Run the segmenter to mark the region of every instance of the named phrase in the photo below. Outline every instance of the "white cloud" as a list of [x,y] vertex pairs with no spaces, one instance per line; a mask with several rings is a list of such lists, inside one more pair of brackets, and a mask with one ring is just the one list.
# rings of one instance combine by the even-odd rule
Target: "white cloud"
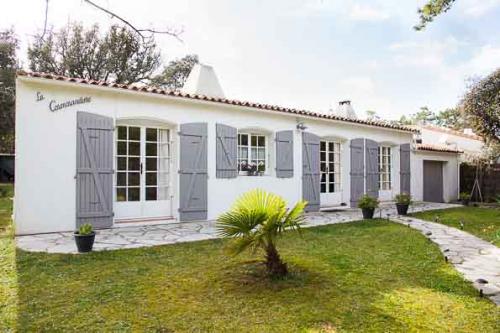
[[490,11],[494,8],[500,5],[500,0],[461,0],[463,1],[457,2],[457,4],[461,12],[468,16],[479,17],[485,14]]
[[381,21],[389,18],[390,17],[389,13],[379,8],[374,7],[369,5],[361,4],[356,3],[351,7],[349,15],[350,19],[357,21]]
[[481,76],[489,74],[494,70],[500,67],[500,46],[496,47],[491,45],[483,45],[464,66],[464,74],[471,76],[474,75],[479,75]]
[[427,67],[431,66],[435,67],[444,65],[446,61],[447,56],[456,52],[464,43],[459,41],[453,37],[449,37],[443,40],[434,40],[412,41],[396,43],[389,46],[389,48],[393,53],[393,61],[395,65],[402,67],[406,66],[419,67]]

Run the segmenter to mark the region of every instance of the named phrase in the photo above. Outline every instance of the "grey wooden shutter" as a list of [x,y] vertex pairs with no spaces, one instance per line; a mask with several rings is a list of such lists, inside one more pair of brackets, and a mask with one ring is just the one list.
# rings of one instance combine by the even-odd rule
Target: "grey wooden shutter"
[[302,179],[303,191],[303,199],[309,202],[305,210],[307,212],[319,211],[320,207],[320,153],[319,151],[320,139],[317,135],[303,131],[302,136],[302,145],[303,175]]
[[411,149],[410,148],[410,144],[401,144],[400,147],[400,192],[410,194],[411,192],[411,174],[410,153]]
[[293,177],[293,135],[294,133],[291,129],[286,131],[282,131],[276,132],[276,176],[279,178],[289,178]]
[[365,174],[366,192],[370,197],[378,198],[379,194],[379,146],[377,142],[366,138],[365,143],[365,155],[366,153],[365,162],[366,170]]
[[207,123],[187,123],[181,124],[179,133],[180,141],[180,149],[179,158],[180,162],[179,179],[179,217],[180,221],[203,220],[207,220],[207,187],[208,183],[207,172]]
[[77,117],[76,168],[76,227],[89,222],[95,228],[100,228],[111,227],[113,223],[113,132],[114,129],[112,118],[84,112],[77,112]]
[[351,140],[350,145],[350,155],[351,159],[350,164],[350,192],[351,200],[350,198],[351,207],[356,207],[357,203],[359,199],[364,193],[364,138],[359,138]]
[[216,124],[216,178],[233,178],[237,177],[238,170],[237,169],[237,129],[233,127],[221,124]]

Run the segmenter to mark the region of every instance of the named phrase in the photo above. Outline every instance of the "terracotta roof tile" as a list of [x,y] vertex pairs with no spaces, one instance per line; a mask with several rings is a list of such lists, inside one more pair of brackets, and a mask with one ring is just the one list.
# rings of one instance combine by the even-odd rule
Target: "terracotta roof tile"
[[429,144],[425,144],[421,143],[423,144],[417,144],[416,146],[417,150],[426,151],[444,152],[453,153],[464,153],[461,150],[447,146],[441,145]]
[[212,97],[202,95],[186,93],[180,91],[161,89],[153,87],[121,84],[107,82],[81,78],[73,78],[47,73],[34,72],[18,71],[17,75],[22,76],[55,80],[83,84],[96,85],[114,88],[124,89],[149,93],[160,94],[176,97],[227,104],[254,108],[273,111],[296,114],[325,119],[365,125],[404,131],[415,133],[419,133],[419,130],[408,126],[381,121],[374,121],[348,118],[335,115],[329,115],[311,111],[266,104],[224,98]]

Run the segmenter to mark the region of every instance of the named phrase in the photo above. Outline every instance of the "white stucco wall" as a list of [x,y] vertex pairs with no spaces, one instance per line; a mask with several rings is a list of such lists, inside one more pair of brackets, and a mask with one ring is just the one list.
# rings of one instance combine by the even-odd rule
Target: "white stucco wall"
[[461,159],[466,158],[469,156],[481,156],[484,145],[483,141],[471,138],[453,134],[453,132],[445,133],[439,130],[433,130],[432,128],[420,127],[422,142],[429,144],[437,144],[446,145],[459,150],[463,151],[465,153],[460,157]]
[[414,200],[421,201],[423,200],[423,161],[428,160],[439,161],[443,162],[443,198],[445,202],[449,202],[456,201],[458,197],[459,185],[459,155],[454,153],[446,153],[426,151],[412,151],[411,158],[411,194]]
[[[15,220],[17,234],[74,230],[75,224],[76,111],[85,111],[110,117],[120,122],[128,119],[165,122],[169,124],[173,130],[174,145],[178,145],[177,133],[179,124],[193,122],[208,122],[208,218],[213,219],[230,207],[237,196],[253,188],[261,188],[279,194],[292,204],[301,198],[302,186],[302,155],[301,132],[296,129],[297,121],[304,122],[308,131],[323,137],[342,141],[342,183],[341,202],[349,203],[350,194],[349,172],[350,168],[349,139],[365,137],[393,147],[392,191],[381,193],[381,200],[390,200],[399,190],[399,145],[411,142],[412,134],[407,132],[288,114],[170,97],[109,88],[39,79],[19,77],[17,89],[16,124],[16,149]],[[216,153],[215,130],[216,122],[244,129],[255,129],[269,134],[270,144],[274,144],[275,131],[294,129],[294,178],[279,179],[274,176],[274,164],[271,162],[269,174],[261,177],[239,177],[235,179],[217,179],[215,175],[215,157]],[[90,96],[92,102],[73,106],[53,112],[48,107],[50,101],[64,102],[81,96]],[[177,217],[178,199],[177,182],[174,181],[173,216]],[[46,98],[42,101],[36,101],[36,92],[41,92]],[[272,151],[267,157],[272,161],[274,157]],[[177,167],[171,175],[177,178]],[[173,164],[177,165],[178,161],[175,155]]]

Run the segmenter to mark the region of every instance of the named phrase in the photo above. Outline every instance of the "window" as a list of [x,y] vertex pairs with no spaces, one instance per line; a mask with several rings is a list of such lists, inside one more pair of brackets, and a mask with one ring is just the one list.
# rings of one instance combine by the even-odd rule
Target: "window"
[[321,176],[320,181],[320,193],[330,193],[337,192],[341,191],[341,148],[341,144],[338,142],[326,141],[320,141],[320,172]]
[[256,134],[238,133],[238,171],[242,174],[248,174],[248,172],[258,172],[262,173],[266,172],[267,164],[267,141],[265,135]]
[[391,161],[391,147],[384,146],[380,146],[379,149],[379,190],[390,190],[392,186],[391,181],[391,172],[392,168]]

